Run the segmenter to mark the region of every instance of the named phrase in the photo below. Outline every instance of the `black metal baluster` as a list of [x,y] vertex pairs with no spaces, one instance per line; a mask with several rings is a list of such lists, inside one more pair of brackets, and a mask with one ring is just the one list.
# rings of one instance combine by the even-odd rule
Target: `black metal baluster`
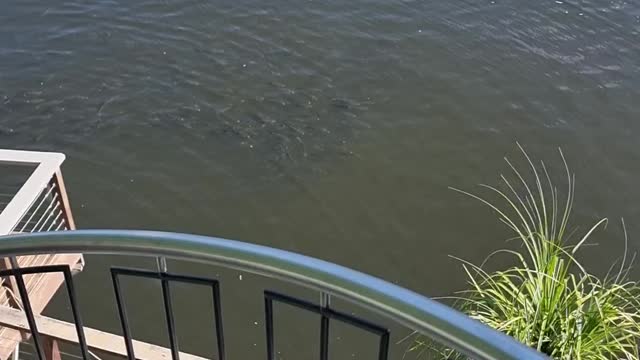
[[84,360],[89,360],[88,349],[84,331],[83,323],[81,317],[80,313],[78,308],[76,295],[71,272],[69,267],[65,266],[63,269],[64,276],[67,290],[70,301],[71,308],[77,333],[82,356]]
[[221,306],[220,294],[219,285],[217,281],[212,284],[213,294],[213,300],[215,321],[216,335],[218,347],[218,354],[219,360],[225,360],[225,347],[223,331],[222,311]]
[[[170,341],[173,360],[179,360],[180,356],[176,329],[172,307],[170,286],[171,282],[177,282],[208,286],[212,288],[214,319],[214,324],[216,332],[216,340],[218,344],[218,356],[219,360],[225,360],[226,356],[225,348],[223,324],[223,317],[219,284],[217,280],[193,276],[179,275],[167,273],[162,271],[158,272],[145,270],[125,268],[114,268],[110,271],[119,275],[161,280],[164,307]],[[123,311],[125,306],[122,306]]]
[[136,360],[135,357],[132,340],[131,334],[128,322],[128,318],[121,294],[120,286],[117,269],[112,268],[111,272],[118,310],[123,332],[123,335],[125,339],[125,348],[126,346],[128,360]]
[[390,335],[388,331],[385,332],[385,333],[381,335],[379,345],[379,351],[378,360],[387,360],[388,356],[389,346],[389,341]]
[[328,360],[328,351],[329,329],[329,317],[325,316],[323,310],[321,317],[320,345],[320,360]]
[[40,337],[39,331],[38,331],[33,311],[29,298],[22,272],[20,268],[14,268],[13,271],[15,275],[16,284],[20,295],[24,311],[25,311],[30,330],[35,348],[37,353],[40,360],[46,360]]
[[380,338],[379,345],[378,360],[387,360],[388,356],[390,334],[388,330],[380,326],[366,320],[350,315],[335,311],[329,305],[330,295],[322,293],[321,305],[316,305],[307,301],[298,299],[290,296],[266,290],[264,292],[266,320],[267,342],[268,355],[267,360],[274,360],[273,339],[274,335],[273,326],[273,301],[277,301],[295,307],[321,315],[320,344],[320,360],[327,360],[329,356],[329,337],[330,319],[334,319],[371,333],[377,334]]
[[266,295],[264,299],[265,303],[265,318],[266,338],[267,356],[267,360],[274,360],[275,356],[274,342],[273,321],[273,303],[271,299]]
[[35,319],[35,315],[32,308],[23,275],[53,273],[62,273],[69,298],[75,326],[82,355],[85,360],[89,360],[88,349],[83,324],[80,314],[71,271],[68,265],[49,265],[23,268],[19,268],[15,258],[11,261],[12,265],[12,269],[0,271],[0,277],[7,276],[14,276],[16,281],[16,286],[18,289],[22,302],[22,306],[25,312],[29,325],[38,357],[44,360],[46,352],[42,346],[42,343]]
[[330,299],[329,295],[325,293],[321,293],[320,300],[321,301],[320,306],[321,323],[320,336],[320,360],[328,360],[329,354],[329,318],[326,313],[329,308]]
[[171,300],[170,285],[168,280],[163,277],[161,281],[162,288],[163,300],[169,335],[170,344],[172,356],[172,360],[179,360],[179,351],[177,335],[175,331],[175,324],[173,316],[172,305]]

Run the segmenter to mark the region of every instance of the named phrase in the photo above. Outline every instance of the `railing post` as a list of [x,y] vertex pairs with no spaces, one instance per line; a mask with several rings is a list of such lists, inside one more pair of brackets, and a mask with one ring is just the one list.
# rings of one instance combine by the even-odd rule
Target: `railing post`
[[19,360],[20,353],[19,351],[20,347],[20,343],[18,343],[15,348],[11,358],[13,360]]
[[[20,308],[21,304],[15,296],[15,294],[17,291],[17,285],[14,276],[9,276],[4,280],[8,281],[3,285],[11,291],[6,294],[9,301],[9,305],[16,308]],[[4,257],[0,262],[0,270],[8,270],[14,268],[13,264],[15,264],[15,257]]]
[[327,360],[329,357],[329,317],[325,314],[325,310],[329,308],[330,304],[330,294],[321,291],[320,299],[320,303],[321,311],[320,309],[321,319],[320,347],[320,360]]
[[45,359],[43,360],[62,360],[59,348],[58,343],[56,340],[49,337],[43,337],[43,343],[45,355]]
[[75,230],[76,228],[74,219],[65,185],[61,171],[58,169],[55,173],[52,180],[56,183],[58,191],[60,195],[60,201],[62,205],[63,209],[63,216],[69,230]]

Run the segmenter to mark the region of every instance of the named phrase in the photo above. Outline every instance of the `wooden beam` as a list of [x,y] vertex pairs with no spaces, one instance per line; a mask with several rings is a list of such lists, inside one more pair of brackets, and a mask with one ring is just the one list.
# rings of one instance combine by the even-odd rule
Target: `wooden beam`
[[62,360],[61,355],[58,344],[58,341],[50,337],[43,337],[43,344],[45,356],[45,360]]
[[59,168],[53,176],[53,180],[57,186],[58,191],[60,195],[60,201],[62,205],[63,209],[63,216],[67,225],[68,230],[75,230],[76,227],[70,204],[63,177]]
[[[14,276],[6,276],[7,283],[4,285],[11,290],[11,294],[7,292],[6,296],[8,297],[9,303],[12,307],[20,307],[21,305],[18,300],[13,296],[18,293],[17,284]],[[0,262],[0,270],[5,270],[13,268],[11,264],[11,259],[5,256]]]
[[[90,328],[84,327],[85,335],[88,347],[93,350],[97,350],[118,356],[126,357],[127,355],[123,337],[113,334]],[[54,340],[74,344],[78,343],[77,335],[74,324],[51,318],[39,315],[36,315],[36,321],[38,329],[42,337],[48,337]],[[133,345],[136,359],[141,360],[171,360],[171,353],[170,349],[152,344],[134,340]],[[5,306],[0,306],[0,326],[3,326],[22,331],[29,331],[29,327],[24,312]],[[180,352],[180,360],[207,360],[209,359],[186,353]]]

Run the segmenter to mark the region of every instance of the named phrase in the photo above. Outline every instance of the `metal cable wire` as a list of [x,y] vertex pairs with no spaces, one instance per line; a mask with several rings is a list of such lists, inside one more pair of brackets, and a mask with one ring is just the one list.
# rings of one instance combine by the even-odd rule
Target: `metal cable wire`
[[[31,206],[33,210],[28,211],[23,218],[30,214],[28,218],[24,223],[22,227],[18,232],[24,232],[27,227],[31,222],[33,218],[38,212],[43,204],[55,189],[56,188],[55,184],[51,184],[51,185],[47,187],[46,191],[42,191],[40,195],[35,199],[37,200],[33,203],[38,205]],[[16,227],[22,220],[14,227],[14,231]],[[26,232],[32,232],[31,230]]]
[[[46,222],[51,215],[51,210],[52,212],[55,207],[56,202],[58,195],[57,193],[53,195],[52,199],[50,199],[49,204],[42,214],[40,218],[33,227],[30,232],[34,232],[36,228],[38,228],[43,220]],[[38,232],[42,230],[37,230]]]

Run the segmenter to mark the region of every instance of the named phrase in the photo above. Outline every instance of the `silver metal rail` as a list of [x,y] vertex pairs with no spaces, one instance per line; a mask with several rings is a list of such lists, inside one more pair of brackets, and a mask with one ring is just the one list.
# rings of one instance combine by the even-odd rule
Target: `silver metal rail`
[[546,356],[485,325],[480,323],[451,308],[411,291],[374,277],[328,262],[294,253],[257,245],[211,237],[163,232],[114,230],[82,230],[80,231],[40,233],[12,235],[0,238],[0,255],[5,256],[40,254],[48,252],[135,255],[172,258],[214,264],[247,271],[295,283],[301,286],[316,289],[324,293],[339,297],[374,311],[465,354],[474,359],[501,360],[549,359]]

